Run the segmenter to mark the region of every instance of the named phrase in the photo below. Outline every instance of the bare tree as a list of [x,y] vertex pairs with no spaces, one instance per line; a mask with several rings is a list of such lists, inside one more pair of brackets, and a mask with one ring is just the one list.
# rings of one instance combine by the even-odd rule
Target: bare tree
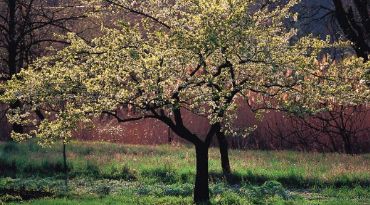
[[303,126],[319,132],[318,137],[325,137],[326,140],[320,142],[317,138],[316,141],[326,145],[331,148],[331,151],[338,152],[343,152],[348,154],[352,154],[360,152],[358,140],[364,140],[369,137],[370,129],[369,114],[369,108],[365,106],[350,106],[352,107],[337,106],[333,110],[326,112],[320,113],[308,118],[304,118],[296,119],[296,122]]

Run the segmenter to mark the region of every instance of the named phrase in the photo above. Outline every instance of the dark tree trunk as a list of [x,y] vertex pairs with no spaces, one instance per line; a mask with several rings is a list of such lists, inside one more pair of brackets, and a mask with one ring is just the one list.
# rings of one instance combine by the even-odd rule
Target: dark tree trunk
[[[24,131],[23,127],[22,125],[17,123],[13,123],[12,126],[12,131],[13,131],[17,133],[23,133]],[[21,107],[21,105],[20,101],[16,101],[15,103],[10,104],[10,108],[12,109],[15,109]]]
[[64,165],[63,169],[65,177],[65,188],[67,192],[68,190],[68,177],[69,179],[68,172],[67,158],[66,153],[66,145],[63,141],[63,165]]
[[[16,1],[14,0],[9,0],[7,1],[9,13],[8,28],[8,34],[7,38],[8,43],[7,47],[8,57],[7,62],[8,70],[10,75],[9,79],[10,78],[17,73],[17,52],[16,31]],[[12,130],[17,133],[23,133],[23,126],[19,124],[15,123],[16,124],[12,124]],[[12,104],[9,106],[13,109],[14,109],[20,106],[20,102],[16,102]]]
[[[337,20],[340,27],[345,35],[354,45],[353,47],[358,57],[363,57],[364,61],[368,61],[368,55],[370,51],[370,47],[366,41],[366,31],[369,30],[369,25],[367,25],[368,21],[368,14],[364,15],[364,10],[367,10],[368,5],[366,1],[355,1],[356,8],[359,8],[359,12],[362,18],[360,22],[366,23],[359,27],[358,22],[353,15],[353,11],[351,7],[346,11],[342,0],[333,0],[335,8],[335,16]],[[362,28],[362,26],[366,28],[364,31]]]
[[222,132],[218,132],[220,133],[217,133],[217,137],[220,151],[221,160],[221,164],[223,172],[223,173],[227,178],[229,177],[231,173],[231,169],[229,159],[228,146],[228,142],[225,136]]
[[171,144],[173,139],[172,136],[171,129],[172,128],[168,127],[168,143]]
[[[176,134],[180,137],[190,142],[195,146],[196,156],[196,173],[194,191],[194,204],[210,204],[209,187],[208,176],[209,178],[208,161],[208,150],[213,137],[216,133],[220,131],[220,124],[218,123],[212,125],[204,141],[203,141],[195,134],[194,134],[184,126],[182,118],[181,111],[179,108],[174,108],[173,111],[174,123],[170,117],[165,116],[164,112],[162,111],[160,116],[158,119],[167,124],[172,130]],[[179,102],[179,98],[178,93],[174,93],[173,98]],[[155,115],[156,113],[154,110],[153,112]]]
[[16,123],[12,124],[12,130],[16,133],[23,133],[23,129],[24,130],[22,125],[18,124],[19,123]]
[[196,175],[194,193],[194,202],[197,204],[209,204],[209,196],[208,175],[208,147],[204,144],[199,144],[201,145],[196,145]]
[[[330,141],[331,147],[331,151],[336,152],[340,152],[340,150],[338,150],[337,144],[335,140],[334,136],[329,133],[328,133]],[[330,145],[328,145],[328,148],[330,148]]]
[[352,154],[354,153],[352,148],[352,144],[350,138],[351,137],[346,135],[344,136],[343,137],[344,147],[346,155],[347,154]]
[[10,77],[17,73],[17,67],[16,63],[17,55],[17,50],[16,31],[16,1],[14,0],[7,0],[9,13],[8,28],[8,37],[7,35],[8,41],[7,49],[8,53],[8,58],[7,60]]

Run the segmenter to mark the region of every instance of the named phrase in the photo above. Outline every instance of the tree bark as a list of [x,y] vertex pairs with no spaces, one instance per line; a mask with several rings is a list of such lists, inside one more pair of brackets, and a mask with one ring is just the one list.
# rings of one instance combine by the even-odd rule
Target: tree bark
[[173,139],[172,136],[171,129],[172,128],[168,127],[168,144],[171,144]]
[[345,153],[348,154],[352,155],[353,153],[352,145],[351,141],[351,137],[345,134],[342,138],[343,138]]
[[[8,43],[7,48],[8,56],[7,63],[9,74],[9,79],[11,79],[11,77],[17,73],[17,64],[16,66],[17,52],[16,31],[16,1],[14,0],[9,0],[7,1],[9,13],[8,28],[8,32],[7,39]],[[12,130],[17,133],[23,133],[23,126],[19,124],[15,123],[13,124],[12,125]],[[20,107],[20,102],[18,101],[9,106],[13,109]]]
[[10,78],[15,74],[17,73],[17,68],[16,64],[17,52],[16,32],[16,1],[14,0],[9,0],[7,1],[9,13],[8,28],[8,34],[7,39],[8,37],[8,43],[7,47],[8,57],[7,62],[8,60],[8,66],[10,77]]
[[[17,123],[14,123],[10,126],[12,126],[12,131],[13,131],[17,133],[23,133],[24,131],[23,127],[22,125]],[[17,102],[12,103],[9,105],[11,109],[15,109],[21,107],[21,105],[20,101],[15,101]]]
[[228,179],[228,177],[231,173],[231,168],[229,159],[228,146],[228,142],[224,134],[225,133],[220,132],[216,134],[218,135],[217,136],[220,152],[221,160],[221,164],[224,176],[225,175]]
[[194,193],[194,202],[197,204],[209,204],[209,200],[210,200],[209,196],[208,171],[208,149],[207,145],[203,144],[196,145],[196,175]]
[[[355,43],[353,47],[358,57],[363,57],[364,61],[368,61],[368,55],[370,51],[370,47],[366,42],[364,31],[363,31],[354,18],[353,14],[351,10],[346,11],[343,4],[341,0],[333,0],[333,1],[335,8],[335,16],[338,22],[338,23],[346,37],[352,42]],[[361,2],[357,2],[356,7],[360,7]],[[367,6],[364,1],[362,4],[365,9]],[[363,19],[365,23],[367,23],[367,19]],[[364,27],[368,27],[368,25],[363,25]]]

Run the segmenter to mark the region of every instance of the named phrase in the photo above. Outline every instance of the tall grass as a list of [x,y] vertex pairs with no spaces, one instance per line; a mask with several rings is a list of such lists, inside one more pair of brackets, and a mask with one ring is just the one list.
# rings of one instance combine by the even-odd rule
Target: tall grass
[[[0,143],[0,201],[16,201],[37,198],[54,197],[58,199],[42,199],[27,201],[31,204],[191,204],[192,186],[195,174],[194,148],[183,145],[144,146],[112,144],[108,143],[76,142],[67,145],[67,153],[70,181],[69,193],[65,193],[63,178],[62,144],[57,144],[47,148],[42,148],[30,140],[24,143]],[[370,204],[370,154],[356,156],[336,154],[304,153],[285,151],[245,151],[231,150],[230,157],[233,172],[231,184],[227,184],[222,174],[219,157],[219,152],[217,148],[211,148],[209,161],[212,199],[214,204],[347,204]],[[283,187],[290,189],[287,192]]]
[[[254,184],[261,184],[266,181],[273,180],[279,181],[285,186],[295,188],[305,188],[315,186],[332,186],[341,187],[370,186],[370,154],[356,156],[336,154],[302,153],[286,151],[230,151],[230,158],[234,173],[233,179],[234,183],[247,182]],[[67,146],[68,165],[71,177],[87,176],[97,178],[135,180],[142,180],[150,182],[174,183],[179,182],[192,182],[194,175],[194,149],[184,146],[139,146],[99,143],[75,142]],[[36,176],[40,177],[63,176],[62,145],[55,145],[49,148],[41,148],[32,141],[20,144],[10,143],[0,144],[0,176],[14,178]],[[221,168],[217,149],[210,149],[210,166],[211,180],[217,181],[222,180]]]

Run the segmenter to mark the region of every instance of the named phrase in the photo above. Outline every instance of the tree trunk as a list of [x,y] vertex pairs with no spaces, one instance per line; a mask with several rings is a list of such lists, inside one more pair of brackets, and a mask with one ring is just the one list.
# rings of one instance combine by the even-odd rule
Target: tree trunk
[[[12,126],[12,131],[14,131],[16,133],[23,133],[24,131],[23,127],[22,125],[17,123],[14,123],[10,126]],[[9,105],[11,109],[15,109],[21,107],[21,102],[19,101],[14,102],[16,103],[12,103]]]
[[[366,41],[366,32],[361,29],[361,26],[359,26],[354,17],[351,10],[346,11],[343,2],[340,0],[333,0],[333,2],[335,9],[335,16],[339,25],[341,28],[344,34],[354,45],[353,47],[358,57],[363,57],[364,61],[368,61],[368,54],[370,50],[370,48]],[[366,2],[362,3],[363,7],[365,8],[367,7]],[[365,24],[364,27],[365,27],[369,26]],[[368,23],[366,21],[364,18],[364,22]],[[358,4],[357,7],[359,6]]]
[[14,0],[9,0],[7,1],[9,13],[8,28],[8,44],[7,46],[8,58],[7,60],[10,77],[17,73],[16,58],[17,60],[17,50],[16,31],[16,1]]
[[172,142],[172,136],[171,129],[172,128],[168,127],[168,144],[171,144]]
[[221,160],[221,164],[224,176],[225,175],[228,179],[228,177],[231,173],[231,169],[229,160],[228,147],[228,142],[224,134],[225,133],[220,132],[216,134],[218,135],[217,136],[220,152]]
[[65,182],[64,180],[65,184],[65,190],[68,191],[68,167],[67,162],[66,149],[66,145],[63,141],[63,166],[64,164],[63,170],[64,168]]
[[[16,63],[17,59],[17,51],[16,30],[16,9],[17,9],[15,0],[9,0],[7,1],[9,13],[8,28],[8,41],[7,50],[8,54],[7,63],[9,75],[9,79],[11,79],[11,77],[17,73],[17,67]],[[12,125],[12,130],[17,133],[23,133],[23,126],[19,124],[15,123],[13,124]],[[14,109],[20,106],[20,102],[18,101],[10,105],[11,108]]]
[[344,147],[346,155],[347,154],[351,154],[352,156],[353,152],[352,145],[350,138],[350,136],[346,135],[345,135],[341,138],[343,138]]
[[197,204],[209,204],[209,199],[210,201],[209,195],[208,176],[208,147],[204,144],[199,144],[201,145],[196,145],[196,175],[194,193],[194,202]]

